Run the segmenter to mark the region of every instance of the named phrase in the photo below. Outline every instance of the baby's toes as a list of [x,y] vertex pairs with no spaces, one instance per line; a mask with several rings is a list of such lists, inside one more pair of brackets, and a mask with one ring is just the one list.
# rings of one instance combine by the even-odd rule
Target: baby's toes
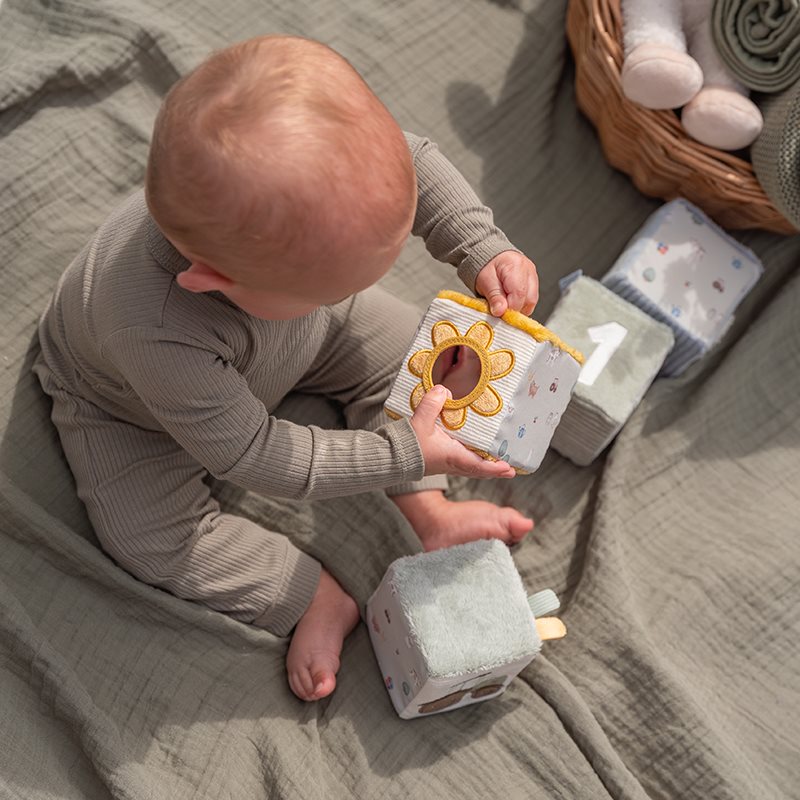
[[534,526],[533,520],[525,517],[519,512],[514,509],[508,508],[503,510],[505,511],[505,517],[504,522],[508,537],[511,543],[518,543]]
[[[327,669],[318,669],[313,672],[313,699],[320,699],[329,695],[334,691],[336,684],[335,674]],[[312,671],[314,669],[312,664]]]
[[309,701],[315,699],[314,692],[314,680],[309,670],[302,668],[301,669],[290,671],[288,677],[290,687],[296,696],[302,700]]

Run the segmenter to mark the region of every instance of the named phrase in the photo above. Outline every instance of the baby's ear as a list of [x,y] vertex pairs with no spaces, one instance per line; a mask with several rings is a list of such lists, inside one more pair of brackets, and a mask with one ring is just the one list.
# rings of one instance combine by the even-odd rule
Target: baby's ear
[[224,291],[232,285],[232,281],[211,267],[201,262],[192,262],[189,268],[177,274],[177,282],[183,288],[191,292],[200,293],[215,291]]

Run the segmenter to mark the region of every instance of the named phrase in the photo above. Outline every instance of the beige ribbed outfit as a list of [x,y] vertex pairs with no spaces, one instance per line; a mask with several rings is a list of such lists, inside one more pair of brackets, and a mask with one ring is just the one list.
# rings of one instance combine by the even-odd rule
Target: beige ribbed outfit
[[[423,479],[423,457],[408,420],[388,421],[381,407],[419,322],[419,312],[376,287],[295,320],[267,321],[251,317],[218,293],[194,294],[179,287],[174,276],[190,265],[156,228],[140,190],[112,214],[64,273],[40,323],[41,354],[34,368],[53,405],[52,415],[81,497],[103,548],[118,564],[141,580],[284,636],[292,629],[314,596],[320,565],[279,535],[241,517],[221,512],[208,487],[208,473],[258,493],[287,498],[327,498],[384,488],[395,494],[446,485],[443,477]],[[470,289],[483,264],[511,246],[464,179],[429,140],[407,134],[417,174],[419,199],[413,230],[435,258],[454,264]],[[290,390],[321,394],[342,403],[348,431],[296,425],[269,415]]]

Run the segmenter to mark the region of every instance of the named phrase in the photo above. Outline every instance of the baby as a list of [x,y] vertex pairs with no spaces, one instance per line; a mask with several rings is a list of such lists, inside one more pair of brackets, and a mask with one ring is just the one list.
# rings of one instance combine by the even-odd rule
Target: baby
[[[411,420],[388,421],[381,409],[419,320],[419,313],[374,286],[395,262],[410,232],[423,237],[431,254],[458,267],[462,280],[488,298],[495,315],[511,307],[530,313],[538,297],[536,267],[510,244],[465,181],[429,141],[405,133],[346,60],[319,42],[273,35],[250,40],[216,53],[171,89],[156,120],[144,188],[108,218],[63,275],[40,324],[41,352],[34,369],[53,402],[52,415],[81,496],[102,547],[119,565],[143,581],[284,637],[294,630],[287,657],[288,683],[300,699],[315,700],[333,691],[343,641],[360,616],[355,602],[321,566],[282,536],[244,518],[223,512],[209,491],[208,474],[270,496],[315,499],[386,489],[428,550],[487,536],[517,543],[534,524],[515,510],[477,501],[454,503],[444,498],[445,473],[485,478],[514,476],[507,463],[482,461],[434,424],[448,391],[437,385],[423,400]],[[270,414],[292,389],[326,395],[342,404],[348,431],[299,426]]]

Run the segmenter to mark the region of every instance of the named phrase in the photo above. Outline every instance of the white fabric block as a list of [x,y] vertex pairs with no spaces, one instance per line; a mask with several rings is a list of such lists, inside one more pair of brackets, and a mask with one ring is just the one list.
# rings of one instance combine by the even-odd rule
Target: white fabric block
[[656,211],[631,240],[615,264],[602,280],[604,285],[654,318],[670,326],[675,334],[675,346],[666,359],[661,372],[664,376],[677,376],[714,346],[723,336],[732,323],[735,309],[760,277],[763,267],[753,252],[739,243],[714,223],[700,210],[685,200],[679,199],[666,204]]
[[537,654],[541,647],[532,607],[546,614],[558,607],[558,600],[549,589],[529,599],[507,547],[497,540],[482,540],[394,561],[367,605],[367,619],[371,640],[388,692],[398,714],[405,719],[457,708],[499,695],[511,681]]
[[563,294],[547,323],[549,329],[574,344],[585,354],[586,359],[573,392],[573,397],[552,440],[553,448],[579,465],[588,465],[606,448],[632,414],[659,371],[674,342],[674,337],[670,328],[654,319],[591,278],[580,276],[566,284]]
[[440,353],[455,344],[465,345],[485,359],[481,372],[481,383],[470,395],[447,402],[438,422],[454,437],[483,456],[504,460],[524,473],[538,469],[567,404],[579,373],[582,356],[541,325],[517,312],[507,312],[501,319],[491,316],[484,301],[445,290],[432,302],[420,325],[385,406],[391,416],[411,416],[421,395],[432,387],[431,367]]

